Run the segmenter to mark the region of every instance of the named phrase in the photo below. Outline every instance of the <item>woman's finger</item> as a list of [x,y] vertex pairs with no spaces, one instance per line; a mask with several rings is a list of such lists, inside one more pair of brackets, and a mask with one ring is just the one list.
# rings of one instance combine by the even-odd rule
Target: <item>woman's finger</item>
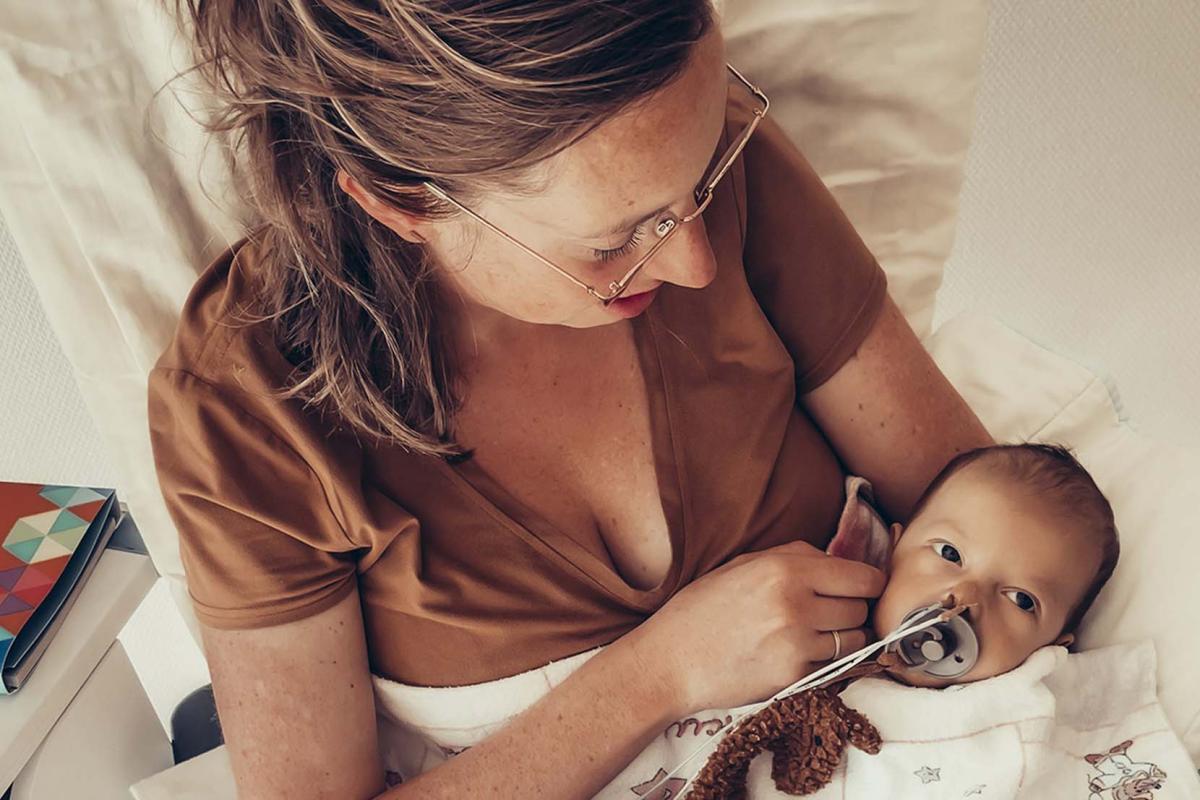
[[812,572],[809,577],[811,587],[818,594],[834,597],[874,598],[880,596],[887,582],[886,576],[879,569],[864,563],[831,556],[827,556],[820,569]]
[[825,661],[833,661],[865,647],[868,640],[866,631],[862,628],[856,628],[836,631],[840,643],[840,648],[836,646],[839,642],[835,641],[834,631],[826,632],[819,634],[821,652],[816,655]]
[[836,598],[817,596],[810,600],[807,607],[808,618],[816,631],[828,631],[859,628],[864,625],[868,617],[868,604],[864,599]]

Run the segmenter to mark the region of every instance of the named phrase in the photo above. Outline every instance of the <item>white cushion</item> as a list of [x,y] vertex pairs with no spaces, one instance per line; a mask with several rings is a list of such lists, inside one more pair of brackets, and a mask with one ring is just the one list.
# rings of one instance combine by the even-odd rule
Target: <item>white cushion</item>
[[216,145],[202,158],[207,139],[179,102],[197,110],[201,101],[184,79],[151,102],[152,94],[188,63],[173,23],[157,3],[134,0],[97,0],[83,3],[0,0],[0,97],[5,98],[4,123],[0,125],[0,211],[10,231],[120,477],[119,492],[137,516],[149,550],[198,642],[198,629],[185,591],[176,533],[156,484],[146,416],[146,381],[149,370],[172,335],[181,306],[201,268],[240,234],[237,219],[217,209],[204,192],[236,208]]
[[1161,702],[1172,725],[1194,760],[1200,760],[1200,682],[1195,678],[1200,658],[1200,638],[1195,615],[1200,603],[1200,503],[1200,454],[1146,438],[1120,422],[1104,380],[1073,362],[1040,347],[989,318],[964,315],[943,324],[929,343],[936,361],[999,441],[1049,441],[1070,446],[1112,503],[1121,537],[1121,556],[1115,574],[1084,621],[1078,641],[1082,649],[1153,639],[1158,655],[1158,683]]
[[[138,516],[157,568],[167,579],[194,636],[199,632],[186,594],[175,531],[157,489],[144,410],[146,374],[171,337],[177,314],[197,273],[214,255],[238,237],[240,210],[217,148],[201,161],[206,140],[179,102],[196,113],[204,104],[190,79],[175,83],[151,105],[151,95],[188,62],[184,42],[158,3],[129,0],[91,0],[86,3],[0,0],[0,94],[6,99],[5,124],[0,126],[0,208],[122,478],[119,489]],[[775,115],[810,155],[890,272],[891,287],[920,333],[926,328],[953,227],[954,206],[969,127],[968,113],[982,44],[983,0],[957,0],[951,13],[941,1],[869,3],[738,0],[729,9],[730,57],[772,93]]]
[[922,339],[931,332],[934,297],[952,248],[964,162],[973,124],[973,107],[987,18],[988,0],[723,0],[728,60],[767,93],[771,101],[770,113],[794,139],[826,183],[888,275],[890,293]]

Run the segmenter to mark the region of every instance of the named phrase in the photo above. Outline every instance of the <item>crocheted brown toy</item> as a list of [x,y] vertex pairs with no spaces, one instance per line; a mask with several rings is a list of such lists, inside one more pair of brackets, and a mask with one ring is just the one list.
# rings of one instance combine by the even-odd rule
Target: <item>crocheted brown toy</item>
[[[848,743],[871,755],[878,753],[882,743],[879,732],[866,717],[843,703],[838,693],[850,680],[842,679],[836,687],[820,687],[782,698],[744,720],[722,740],[694,781],[687,796],[688,800],[741,800],[746,797],[746,782],[750,764],[757,755],[768,750],[773,753],[771,775],[776,787],[788,795],[808,795],[829,783]],[[883,665],[872,663],[851,671],[850,676],[857,677],[885,669]]]

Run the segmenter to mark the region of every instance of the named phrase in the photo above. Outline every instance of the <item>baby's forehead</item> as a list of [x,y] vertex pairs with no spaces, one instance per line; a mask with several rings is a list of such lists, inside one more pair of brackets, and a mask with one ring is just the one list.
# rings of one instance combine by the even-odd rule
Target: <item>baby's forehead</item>
[[1075,513],[1069,498],[1012,475],[976,463],[965,466],[949,478],[935,491],[927,505],[960,524],[974,528],[985,522],[994,523],[987,526],[991,533],[1002,538],[1032,536],[1041,541],[1049,540],[1072,546],[1084,544],[1086,538],[1083,524]]
[[[986,537],[989,551],[1012,572],[1031,576],[1041,583],[1057,586],[1092,578],[1099,567],[1100,548],[1065,498],[982,464],[970,464],[949,477],[931,496],[921,514],[932,513],[934,520],[959,531],[967,548]],[[1062,567],[1081,562],[1089,567],[1085,577]],[[1095,564],[1079,555],[1089,552],[1095,553]]]
[[1010,473],[982,460],[963,466],[947,478],[931,495],[930,501],[946,496],[963,500],[965,505],[983,505],[980,496],[985,493],[994,497],[996,502],[1015,510],[1044,519],[1058,529],[1075,530],[1079,525],[1073,525],[1071,499],[1065,495],[1038,483],[1034,479]]

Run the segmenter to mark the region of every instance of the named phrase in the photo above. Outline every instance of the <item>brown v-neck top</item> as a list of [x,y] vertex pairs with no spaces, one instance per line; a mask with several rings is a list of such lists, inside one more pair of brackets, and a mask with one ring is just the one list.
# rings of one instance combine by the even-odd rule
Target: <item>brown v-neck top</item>
[[[235,323],[235,314],[251,299],[256,244],[244,238],[206,268],[189,296],[173,341],[150,375],[149,408],[152,443],[162,492],[178,530],[188,585],[198,619],[215,628],[250,628],[280,624],[318,613],[359,588],[372,671],[394,681],[438,687],[498,679],[612,641],[644,620],[680,588],[738,554],[802,538],[822,547],[833,534],[842,499],[844,473],[837,456],[795,399],[826,381],[849,359],[875,322],[887,292],[884,274],[814,171],[769,116],[719,188],[704,218],[719,270],[712,284],[698,291],[665,284],[650,309],[631,321],[647,389],[657,476],[674,558],[663,584],[647,591],[631,587],[581,537],[547,524],[470,460],[458,463],[360,442],[295,401],[275,401],[268,393],[283,385],[292,366],[274,346],[269,324]],[[731,95],[724,143],[743,129],[751,114],[747,101]]]

